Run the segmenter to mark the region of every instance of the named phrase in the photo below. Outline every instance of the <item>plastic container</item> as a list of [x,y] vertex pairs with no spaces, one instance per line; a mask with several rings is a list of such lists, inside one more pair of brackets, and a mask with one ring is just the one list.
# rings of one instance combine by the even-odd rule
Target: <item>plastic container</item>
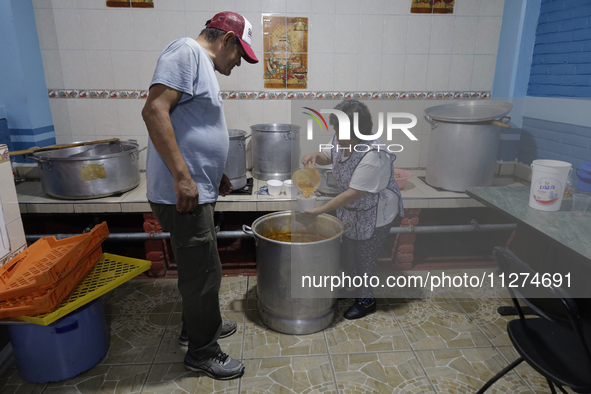
[[0,301],[0,318],[5,318],[45,313],[53,311],[71,293],[103,255],[101,246],[97,245],[92,251],[80,260],[74,270],[60,280],[51,287],[34,291],[24,296],[9,299]]
[[54,237],[45,237],[41,238],[0,268],[0,301],[28,295],[32,292],[53,287],[57,282],[67,275],[78,266],[78,262],[91,252],[104,241],[109,234],[108,225],[104,222],[92,228],[90,233],[80,235],[59,240]]
[[559,211],[564,194],[567,179],[572,171],[572,165],[567,162],[552,160],[534,160],[531,165],[532,171],[532,179],[530,191],[529,207],[544,211]]
[[399,174],[400,176],[396,178],[395,179],[398,185],[401,190],[405,187],[406,184],[408,179],[409,179],[413,176],[411,172],[410,171],[394,168],[394,172]]
[[102,302],[98,299],[47,326],[41,326],[33,324],[12,325],[8,326],[12,344],[13,353],[15,357],[20,375],[29,382],[38,383],[56,382],[69,379],[95,366],[108,351],[109,344]]
[[53,312],[31,316],[18,316],[18,320],[29,322],[42,325],[48,325],[65,316],[69,313],[116,288],[116,287],[146,271],[151,267],[151,262],[147,260],[136,259],[107,253],[104,253],[102,257],[95,265],[84,279],[60,305]]
[[576,173],[579,180],[578,184],[577,189],[581,191],[591,192],[591,162],[583,162],[577,169]]

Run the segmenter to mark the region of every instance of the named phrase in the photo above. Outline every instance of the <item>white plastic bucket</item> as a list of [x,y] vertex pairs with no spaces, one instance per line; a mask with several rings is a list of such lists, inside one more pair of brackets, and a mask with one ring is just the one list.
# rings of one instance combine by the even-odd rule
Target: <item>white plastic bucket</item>
[[567,162],[552,160],[534,160],[531,165],[532,171],[532,179],[530,193],[529,206],[532,208],[545,211],[559,211],[564,193],[564,189],[568,178],[572,171],[572,165]]

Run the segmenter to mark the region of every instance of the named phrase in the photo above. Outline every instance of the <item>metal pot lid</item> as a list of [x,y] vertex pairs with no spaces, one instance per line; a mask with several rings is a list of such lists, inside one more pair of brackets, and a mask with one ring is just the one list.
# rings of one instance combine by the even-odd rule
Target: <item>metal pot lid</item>
[[231,140],[238,139],[244,139],[247,133],[246,131],[237,129],[228,129],[229,136]]
[[489,101],[479,100],[477,101],[460,101],[454,103],[436,106],[425,109],[425,115],[430,117],[435,120],[464,123],[467,122],[475,122],[495,120],[509,113],[512,108],[512,104],[501,101]]
[[260,124],[252,125],[251,128],[252,130],[264,132],[298,132],[300,129],[300,127],[296,125],[288,124],[272,123],[267,124]]

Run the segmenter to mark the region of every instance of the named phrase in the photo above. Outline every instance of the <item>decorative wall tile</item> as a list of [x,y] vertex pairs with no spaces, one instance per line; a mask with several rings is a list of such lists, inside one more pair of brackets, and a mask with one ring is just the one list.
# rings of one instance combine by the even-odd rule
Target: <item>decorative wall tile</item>
[[308,67],[308,17],[290,17],[267,15],[263,15],[263,55],[265,88],[278,89],[284,88],[295,89],[307,89]]

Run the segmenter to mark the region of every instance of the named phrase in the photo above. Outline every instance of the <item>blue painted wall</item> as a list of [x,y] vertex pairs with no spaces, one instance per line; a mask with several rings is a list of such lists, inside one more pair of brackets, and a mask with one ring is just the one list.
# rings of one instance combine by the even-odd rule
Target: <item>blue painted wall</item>
[[[31,0],[0,0],[0,68],[0,106],[5,106],[6,120],[9,137],[4,130],[2,140],[10,139],[13,150],[23,149],[34,146],[44,146],[55,144],[55,134],[49,104],[41,54],[37,33],[33,6]],[[17,157],[15,161],[24,161],[23,157]]]
[[536,34],[536,38],[527,94],[531,96],[546,97],[591,97],[591,0],[542,0]]

